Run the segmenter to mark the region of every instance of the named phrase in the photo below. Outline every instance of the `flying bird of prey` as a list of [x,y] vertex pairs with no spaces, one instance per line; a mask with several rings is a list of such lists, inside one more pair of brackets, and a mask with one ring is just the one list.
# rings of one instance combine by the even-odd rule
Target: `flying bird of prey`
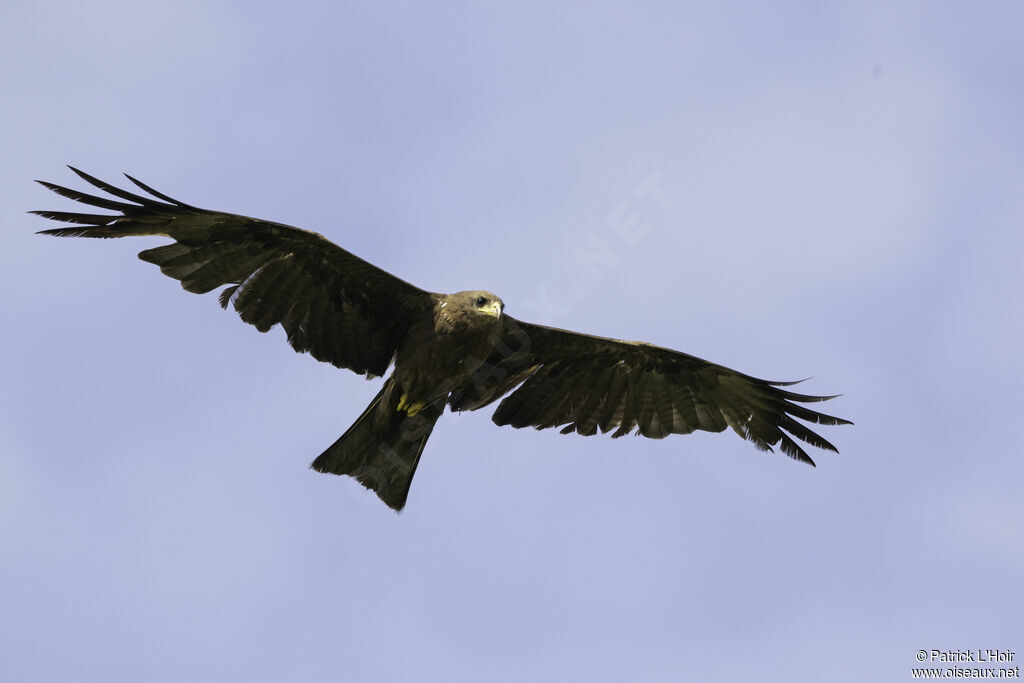
[[232,305],[242,319],[264,333],[279,323],[294,350],[368,377],[383,376],[393,363],[394,369],[374,399],[348,430],[311,463],[316,471],[354,477],[396,511],[403,508],[425,443],[446,405],[453,411],[477,410],[503,397],[491,419],[499,426],[555,428],[584,435],[613,431],[613,439],[634,432],[653,439],[700,430],[719,432],[727,427],[767,452],[777,443],[789,457],[814,465],[796,439],[821,449],[838,450],[798,420],[825,425],[851,424],[846,420],[816,412],[803,405],[835,397],[798,394],[781,387],[795,383],[761,380],[684,353],[644,343],[598,337],[519,321],[504,313],[503,300],[486,290],[442,294],[424,291],[359,258],[316,233],[273,222],[189,206],[126,176],[150,197],[126,191],[72,168],[83,180],[118,199],[100,197],[39,180],[42,185],[63,196],[114,214],[49,211],[31,212],[72,226],[40,231],[49,235],[101,238],[162,235],[174,242],[139,252],[139,258],[156,265],[190,292],[206,293],[221,286],[220,306]]

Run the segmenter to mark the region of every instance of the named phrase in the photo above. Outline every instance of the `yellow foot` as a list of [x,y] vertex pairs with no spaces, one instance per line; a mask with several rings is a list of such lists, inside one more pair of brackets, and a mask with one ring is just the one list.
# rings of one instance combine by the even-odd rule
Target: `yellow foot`
[[416,415],[426,406],[426,403],[422,401],[408,401],[408,394],[403,394],[400,398],[397,408],[399,412],[405,411],[410,418]]

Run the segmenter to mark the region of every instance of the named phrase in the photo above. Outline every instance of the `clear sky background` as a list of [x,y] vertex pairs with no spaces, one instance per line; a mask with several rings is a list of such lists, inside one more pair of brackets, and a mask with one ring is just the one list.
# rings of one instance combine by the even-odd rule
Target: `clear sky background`
[[[339,681],[904,680],[920,649],[1008,648],[1024,658],[1021,419],[1024,186],[1024,11],[1019,3],[471,3],[15,2],[0,7],[0,217],[2,221],[0,408],[0,681]],[[647,441],[495,428],[489,410],[443,417],[428,444],[405,511],[398,516],[350,480],[313,473],[306,466],[357,417],[380,385],[293,353],[279,328],[262,335],[134,257],[159,240],[58,240],[32,234],[51,225],[25,211],[71,205],[30,182],[37,177],[82,188],[66,162],[109,180],[125,171],[186,202],[312,228],[364,258],[428,290],[491,289],[517,318],[672,347],[769,379],[803,379],[809,393],[844,393],[826,407],[857,426],[822,429],[842,454],[814,452],[817,469],[759,451],[730,432]],[[626,243],[610,224],[634,214],[644,235]],[[653,176],[669,201],[635,192]],[[613,255],[597,267],[579,255],[600,248]]]

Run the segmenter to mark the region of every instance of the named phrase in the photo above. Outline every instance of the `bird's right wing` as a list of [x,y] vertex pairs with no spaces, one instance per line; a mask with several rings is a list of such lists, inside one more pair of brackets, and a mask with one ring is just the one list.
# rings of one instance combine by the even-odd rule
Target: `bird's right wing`
[[33,211],[46,218],[76,225],[41,231],[48,235],[105,238],[132,236],[166,236],[175,242],[140,252],[139,258],[159,266],[163,273],[180,281],[185,290],[202,294],[227,284],[219,298],[223,308],[231,303],[242,319],[264,332],[281,323],[294,350],[309,353],[316,359],[362,374],[383,376],[410,323],[433,305],[432,295],[359,258],[316,233],[273,222],[193,207],[156,191],[133,178],[127,177],[152,197],[141,196],[116,187],[73,168],[82,179],[122,201],[96,196],[39,180],[46,188],[80,203],[116,212],[108,214],[55,211]]
[[538,428],[562,427],[562,433],[576,432],[586,436],[614,430],[613,438],[635,431],[651,439],[701,430],[719,432],[729,427],[764,451],[779,443],[785,455],[812,465],[812,460],[794,438],[816,447],[836,451],[832,444],[796,419],[824,425],[850,424],[846,420],[814,411],[801,404],[827,400],[834,397],[799,394],[782,388],[795,382],[775,382],[758,379],[684,353],[640,342],[611,339],[527,323],[503,315],[504,333],[488,360],[449,397],[453,411],[478,409],[506,395],[493,414],[495,424]]

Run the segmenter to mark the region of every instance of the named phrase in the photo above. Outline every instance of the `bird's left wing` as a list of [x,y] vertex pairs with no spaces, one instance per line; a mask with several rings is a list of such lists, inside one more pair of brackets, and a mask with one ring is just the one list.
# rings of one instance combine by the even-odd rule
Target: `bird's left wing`
[[719,432],[729,427],[764,451],[779,443],[786,456],[814,465],[813,461],[793,437],[818,448],[837,451],[833,445],[796,419],[823,425],[851,424],[846,420],[814,411],[801,404],[828,400],[834,396],[814,396],[795,393],[782,388],[795,382],[774,382],[758,379],[681,352],[644,343],[609,339],[522,322],[505,315],[504,333],[492,354],[473,375],[450,396],[452,410],[471,410],[483,407],[511,391],[494,412],[495,424],[537,428],[562,427],[562,433],[576,432],[585,435],[614,430],[614,438],[634,431],[651,439],[701,430]]
[[195,207],[173,199],[127,176],[152,197],[142,196],[119,188],[72,168],[82,179],[118,199],[98,197],[47,182],[38,181],[52,191],[86,205],[117,212],[112,214],[53,211],[33,211],[40,216],[76,225],[42,231],[48,235],[105,238],[145,235],[170,237],[174,243],[142,251],[138,257],[159,266],[163,273],[180,281],[185,290],[201,294],[226,285],[219,298],[224,308],[231,302],[242,319],[264,332],[280,322],[296,352],[308,352],[316,359],[363,374],[383,375],[412,320],[433,307],[432,295],[351,254],[318,234],[278,223]]

